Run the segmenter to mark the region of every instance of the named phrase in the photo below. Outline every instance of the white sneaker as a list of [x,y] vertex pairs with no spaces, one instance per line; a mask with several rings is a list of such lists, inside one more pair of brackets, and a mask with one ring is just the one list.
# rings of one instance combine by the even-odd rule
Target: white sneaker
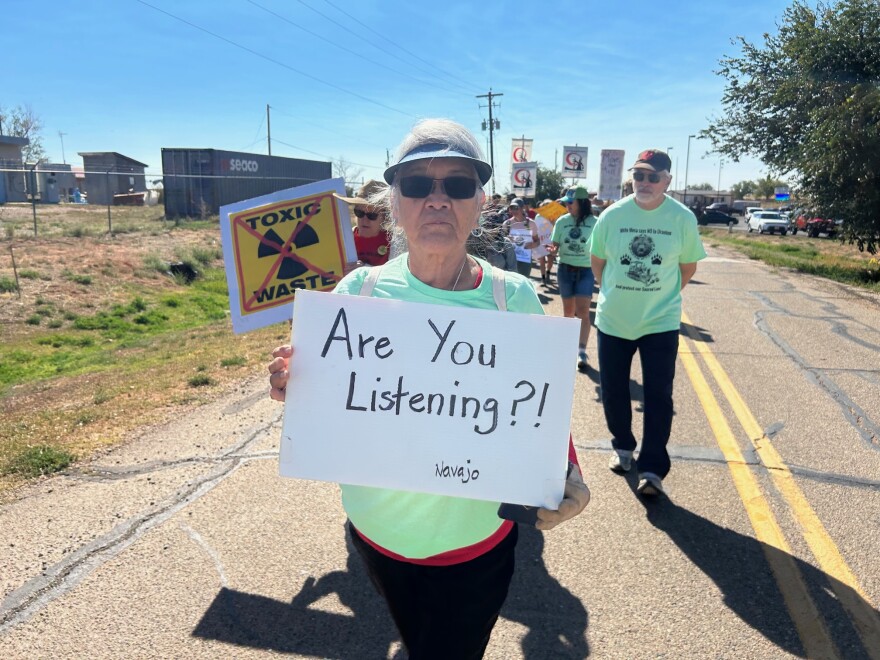
[[609,467],[614,472],[622,474],[627,472],[631,469],[633,452],[624,450],[614,450],[610,456]]
[[655,474],[650,472],[639,473],[639,483],[636,492],[646,497],[655,497],[661,495],[665,495],[665,491],[663,487],[661,478]]

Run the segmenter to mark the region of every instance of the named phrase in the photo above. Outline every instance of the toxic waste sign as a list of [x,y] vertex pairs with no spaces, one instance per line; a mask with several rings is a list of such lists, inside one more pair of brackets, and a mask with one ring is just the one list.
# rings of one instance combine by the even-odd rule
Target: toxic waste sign
[[356,254],[347,207],[333,197],[333,192],[344,194],[342,179],[332,179],[282,191],[221,207],[220,220],[233,329],[237,334],[291,318],[293,304],[297,290],[330,291],[343,276],[346,261],[356,261]]

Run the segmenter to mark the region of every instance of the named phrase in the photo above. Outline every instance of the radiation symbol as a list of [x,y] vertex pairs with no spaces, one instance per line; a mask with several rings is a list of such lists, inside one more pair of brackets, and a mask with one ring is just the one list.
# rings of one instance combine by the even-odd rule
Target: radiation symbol
[[[276,277],[282,280],[294,279],[308,272],[308,267],[290,255],[285,255],[283,259]],[[264,236],[267,242],[259,242],[258,258],[275,257],[281,253],[280,247],[286,242],[271,228]],[[292,244],[299,250],[319,243],[319,238],[317,232],[308,224],[299,228]]]

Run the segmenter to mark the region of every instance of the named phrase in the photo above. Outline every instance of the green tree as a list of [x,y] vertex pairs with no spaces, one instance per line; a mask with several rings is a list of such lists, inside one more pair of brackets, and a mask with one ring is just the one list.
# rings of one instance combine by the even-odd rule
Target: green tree
[[880,241],[880,14],[876,0],[839,0],[833,3],[819,2],[814,9],[803,0],[797,0],[784,12],[777,34],[765,34],[763,45],[754,45],[739,36],[740,56],[722,58],[718,74],[727,79],[722,101],[725,110],[700,135],[711,140],[716,151],[735,160],[747,154],[756,156],[780,174],[790,175],[801,196],[823,217],[844,218],[843,237],[874,254]]
[[41,119],[37,116],[29,105],[19,105],[7,111],[0,105],[0,135],[29,138],[29,144],[22,149],[22,155],[25,162],[38,162],[46,159],[46,153],[42,143],[42,137],[41,132],[43,127]]
[[775,194],[775,189],[779,187],[784,187],[788,185],[785,182],[768,175],[763,178],[756,180],[753,192],[754,196],[758,199],[767,200],[774,198]]
[[749,195],[753,194],[755,190],[755,182],[748,180],[744,180],[733,185],[730,189],[735,199],[742,199]]
[[539,202],[547,198],[555,200],[561,196],[562,192],[568,185],[562,173],[552,169],[543,167],[539,164],[537,168],[536,200]]
[[708,191],[712,191],[715,189],[709,182],[692,185],[689,184],[688,188],[689,190]]

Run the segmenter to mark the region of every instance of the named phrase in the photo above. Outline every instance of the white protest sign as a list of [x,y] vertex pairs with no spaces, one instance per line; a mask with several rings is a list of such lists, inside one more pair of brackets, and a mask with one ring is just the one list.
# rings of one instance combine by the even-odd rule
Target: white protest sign
[[[572,362],[580,327],[578,320],[308,291],[300,291],[294,308],[291,363],[280,450],[280,472],[283,476],[556,508],[563,496],[575,371]],[[542,336],[539,352],[532,338]]]
[[586,167],[588,151],[588,147],[570,146],[563,147],[563,164],[562,173],[564,177],[570,177],[576,179],[583,179],[587,177]]
[[536,189],[537,169],[537,162],[530,162],[528,163],[517,163],[512,166],[511,184],[512,192],[519,197],[525,198],[535,196]]
[[530,162],[532,159],[533,139],[528,139],[522,138],[512,138],[511,163],[511,168],[518,163],[523,163]]
[[549,255],[549,252],[546,246],[550,244],[552,235],[553,225],[550,221],[539,213],[534,220],[537,228],[537,232],[540,245],[532,250],[532,256],[538,258]]
[[625,153],[624,150],[603,149],[601,152],[600,171],[599,199],[606,200],[619,200],[621,197],[621,187],[623,175],[623,161]]

